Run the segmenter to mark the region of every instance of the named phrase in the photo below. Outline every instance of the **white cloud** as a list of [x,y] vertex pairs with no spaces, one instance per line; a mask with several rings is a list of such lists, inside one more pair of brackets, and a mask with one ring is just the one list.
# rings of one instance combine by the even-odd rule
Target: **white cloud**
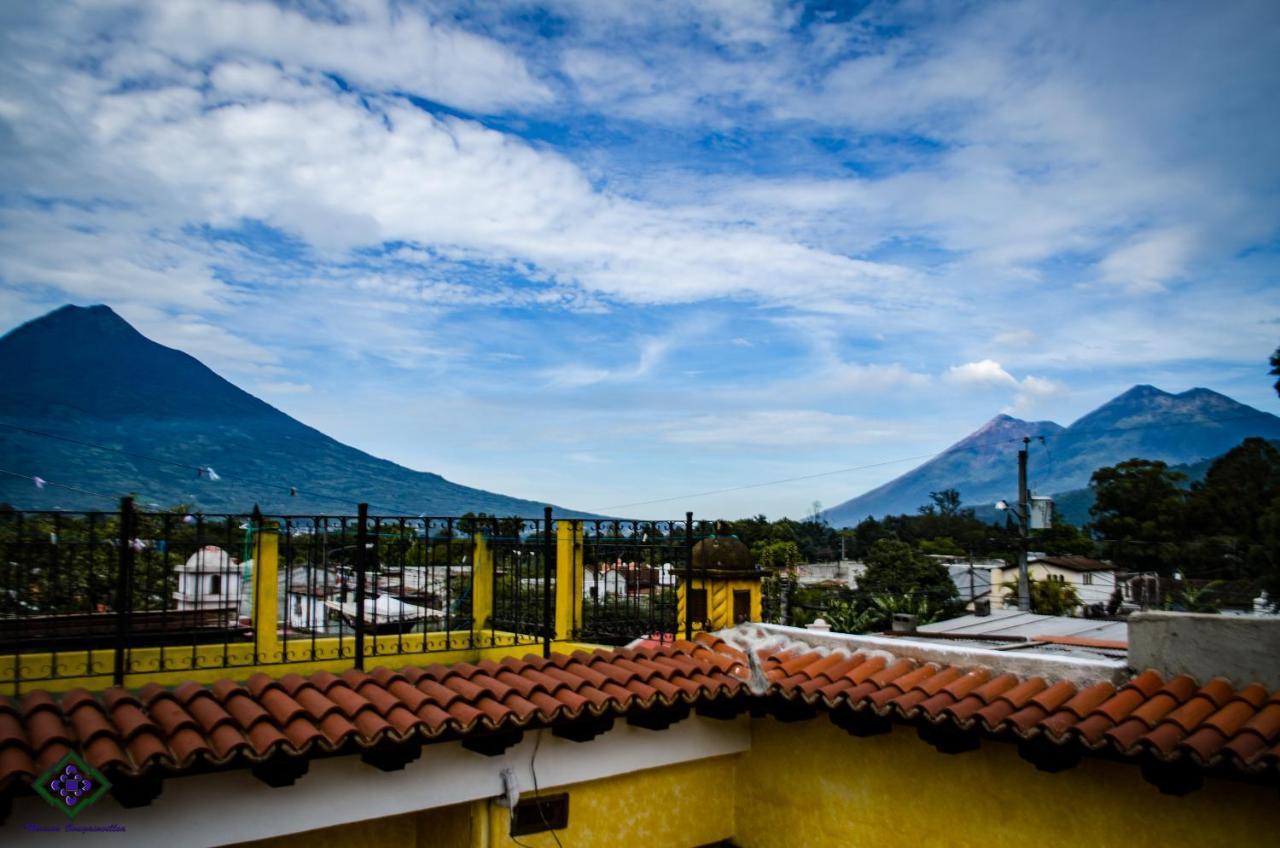
[[229,57],[283,64],[286,68],[336,73],[358,87],[382,91],[397,90],[419,95],[460,108],[489,111],[549,102],[551,91],[532,76],[521,58],[495,41],[430,19],[412,6],[375,3],[343,4],[346,19],[341,22],[314,17],[268,2],[213,2],[209,0],[155,0],[144,5],[136,36],[144,45],[164,52],[185,63],[200,64]]
[[1113,251],[1102,260],[1100,268],[1103,279],[1140,292],[1164,291],[1166,282],[1184,273],[1196,247],[1196,236],[1190,228],[1182,227],[1144,234],[1131,242]]
[[996,361],[989,359],[983,360],[950,367],[945,376],[950,381],[962,384],[995,385],[1006,385],[1013,386],[1017,385],[1017,380]]
[[[386,387],[375,408],[389,408],[432,387],[423,413],[404,426],[407,454],[438,470],[476,445],[549,443],[660,478],[694,466],[713,444],[744,444],[730,479],[766,479],[791,473],[752,463],[817,444],[894,455],[912,416],[933,421],[930,437],[945,444],[953,420],[988,418],[993,407],[1058,409],[1105,384],[1153,381],[1148,372],[1198,358],[1245,372],[1274,348],[1273,326],[1238,319],[1279,311],[1274,254],[1263,249],[1280,214],[1274,189],[1276,31],[1267,4],[1234,3],[1208,16],[1194,3],[1055,6],[1019,2],[925,7],[871,4],[852,18],[822,24],[793,4],[552,0],[549,36],[512,6],[354,2],[25,4],[0,11],[0,181],[0,305],[7,316],[30,317],[33,303],[110,301],[149,333],[201,356],[371,447],[383,445],[387,416],[368,416],[358,428],[323,398],[344,372]],[[667,333],[673,314],[721,317],[720,334]],[[626,451],[581,443],[587,413],[594,433],[632,437]],[[289,245],[253,241],[256,221],[286,233]],[[680,431],[635,409],[685,414]],[[376,367],[340,368],[316,383],[314,362]],[[574,503],[582,474],[554,499]],[[533,432],[526,413],[538,404],[546,411]],[[418,109],[405,92],[446,108]],[[520,422],[495,435],[491,421]],[[504,477],[473,481],[502,490]]]
[[761,410],[738,413],[690,416],[664,425],[661,435],[664,441],[675,444],[687,444],[721,448],[749,446],[812,449],[816,447],[834,447],[873,443],[901,438],[904,434],[902,425],[896,422],[872,421],[858,417],[813,410]]
[[603,383],[631,383],[649,376],[661,366],[668,353],[687,333],[674,332],[664,336],[639,339],[637,358],[634,365],[612,368],[595,367],[578,363],[558,364],[544,370],[542,375],[549,387],[572,389]]
[[263,383],[256,384],[258,391],[267,395],[281,395],[306,394],[313,391],[313,386],[308,383],[301,383],[282,381],[281,382]]
[[883,365],[871,364],[845,363],[841,362],[829,369],[824,376],[824,380],[829,380],[833,388],[844,390],[862,390],[881,391],[899,388],[917,388],[929,385],[933,381],[929,375],[913,371],[897,363]]
[[1036,334],[1028,329],[1021,329],[1019,330],[1007,331],[999,333],[993,337],[993,344],[998,346],[1017,347],[1024,347],[1031,344],[1036,338]]
[[1063,389],[1058,383],[1046,378],[1028,375],[1018,380],[999,363],[989,358],[950,367],[944,375],[947,381],[964,386],[995,388],[1008,388],[1016,390],[1013,402],[1004,409],[1007,414],[1026,414],[1033,409],[1036,402],[1057,394]]

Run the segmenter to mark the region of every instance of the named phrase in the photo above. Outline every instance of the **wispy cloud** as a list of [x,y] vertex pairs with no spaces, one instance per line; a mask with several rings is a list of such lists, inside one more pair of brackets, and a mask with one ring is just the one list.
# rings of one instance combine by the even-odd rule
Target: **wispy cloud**
[[[761,458],[792,447],[808,461],[850,465],[982,422],[994,408],[1068,416],[1130,383],[1219,369],[1247,393],[1247,374],[1274,346],[1273,326],[1237,317],[1277,315],[1276,83],[1280,36],[1272,3],[1134,3],[873,4],[827,10],[773,1],[647,4],[606,0],[508,4],[158,0],[7,5],[0,14],[0,308],[12,323],[63,301],[108,301],[146,332],[256,386],[293,412],[432,467],[473,469],[481,486],[533,486],[556,462],[517,472],[491,446],[536,435],[622,476],[654,486],[657,465],[705,480],[713,447],[742,448],[734,479],[787,476]],[[331,392],[417,413],[416,424],[332,412]],[[564,476],[543,496],[572,505],[581,474]],[[813,494],[832,504],[851,494],[832,480]],[[421,429],[440,450],[423,453]]]

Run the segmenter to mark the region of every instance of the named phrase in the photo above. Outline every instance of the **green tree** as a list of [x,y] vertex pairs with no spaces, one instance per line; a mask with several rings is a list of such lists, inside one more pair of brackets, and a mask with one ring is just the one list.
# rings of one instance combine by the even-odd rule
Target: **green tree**
[[792,542],[785,542],[776,541],[759,544],[754,552],[760,568],[771,571],[792,572],[801,561],[801,555],[798,546]]
[[1165,462],[1134,458],[1118,464],[1098,469],[1092,476],[1090,483],[1096,501],[1090,509],[1093,530],[1103,537],[1103,549],[1112,560],[1132,571],[1155,571],[1165,575],[1171,573],[1177,552],[1177,544],[1185,511],[1186,492],[1180,487],[1186,476],[1170,470]]
[[[1079,595],[1075,587],[1064,581],[1046,579],[1030,580],[1031,611],[1038,614],[1060,616],[1069,616],[1081,605]],[[1017,580],[1004,583],[1002,587],[1007,602],[1016,607],[1018,594]]]
[[[1280,377],[1280,347],[1278,347],[1271,357],[1270,361],[1271,368],[1270,375]],[[1273,384],[1277,394],[1280,394],[1280,378]]]
[[957,595],[955,587],[945,567],[921,555],[907,543],[890,539],[881,539],[875,543],[865,557],[866,572],[858,578],[859,592],[865,596],[885,595],[926,597],[940,607],[954,599]]
[[1187,583],[1177,595],[1166,602],[1165,608],[1179,611],[1201,613],[1218,613],[1220,610],[1216,602],[1216,595],[1221,586],[1221,581],[1212,581],[1198,588]]
[[1202,482],[1193,485],[1189,497],[1188,530],[1195,538],[1186,555],[1187,573],[1215,577],[1260,579],[1273,578],[1280,569],[1280,549],[1266,531],[1264,524],[1273,504],[1280,496],[1280,450],[1263,438],[1248,438],[1213,463]]
[[955,516],[960,514],[961,508],[961,497],[959,491],[954,488],[948,488],[943,490],[930,493],[930,497],[938,513],[944,516]]
[[964,556],[965,550],[951,536],[941,536],[933,539],[922,539],[919,544],[919,549],[922,554],[931,555]]
[[895,614],[904,613],[915,616],[917,626],[938,620],[947,609],[947,605],[933,602],[928,597],[884,595],[873,595],[863,604],[838,601],[832,604],[823,616],[835,631],[849,633],[866,633],[890,629]]
[[1067,523],[1055,514],[1050,528],[1031,531],[1031,545],[1033,549],[1053,555],[1075,555],[1093,557],[1097,555],[1097,545],[1084,530]]
[[[1280,553],[1280,497],[1276,497],[1268,506],[1259,521],[1260,540],[1271,553],[1273,564]],[[1280,612],[1280,568],[1273,567],[1263,574],[1260,582],[1262,590],[1266,592],[1272,609]]]

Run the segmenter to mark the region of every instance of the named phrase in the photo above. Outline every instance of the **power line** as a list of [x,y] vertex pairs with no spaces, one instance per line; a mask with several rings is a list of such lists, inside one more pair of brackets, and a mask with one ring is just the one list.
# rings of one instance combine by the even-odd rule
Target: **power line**
[[[872,464],[839,469],[794,477],[730,487],[714,490],[645,501],[598,507],[602,511],[663,503],[770,486],[830,476],[922,459],[930,459],[944,456],[953,448],[954,444],[938,452],[894,459]],[[1259,417],[1253,414],[1180,422],[1140,424],[1128,427],[1082,428],[1070,432],[1075,433],[1090,433],[1123,432],[1146,429],[1170,429],[1175,427],[1225,422]],[[1004,437],[988,441],[971,442],[967,446],[1018,442],[1025,438],[1044,440],[1059,437],[1066,433],[1065,429],[1051,434],[1031,434],[1015,437]]]
[[[601,511],[650,505],[802,481],[918,460],[944,456],[953,445],[941,451],[893,459],[880,462],[785,478],[651,500],[600,507]],[[0,422],[0,427],[19,432],[119,454],[201,474],[210,470],[208,466],[176,461],[4,422]],[[1144,429],[1164,429],[1208,423],[1219,423],[1258,417],[1253,414],[1181,422],[1140,424],[1128,427],[1086,428],[1071,432],[1125,432]],[[350,504],[350,497],[328,495],[277,482],[268,482],[238,475],[222,474],[226,478],[269,488],[287,489],[291,494],[303,494],[314,498]],[[1020,441],[1024,436],[1000,438],[970,445],[1010,443]],[[63,484],[50,484],[76,491],[102,497],[115,497]],[[1062,436],[1066,430],[1053,433],[1027,436],[1043,440]],[[391,514],[401,512],[398,508],[370,503],[373,507]],[[31,478],[14,472],[5,472],[17,477]]]
[[[0,422],[0,427],[32,435],[66,442],[94,449],[117,453],[139,459],[203,474],[209,470],[209,466],[186,463],[113,447],[57,434]],[[304,491],[295,486],[274,482],[269,482],[226,473],[218,475],[228,479],[270,488],[278,488],[315,498],[350,504],[352,498],[327,495],[312,491]],[[370,503],[374,508],[396,514],[402,510],[389,506]],[[69,488],[91,494],[100,494],[60,484],[62,488]],[[13,476],[26,477],[30,479],[29,475],[15,475]],[[101,497],[113,497],[105,494]]]
[[29,434],[102,450],[110,451],[157,463],[199,472],[203,472],[207,466],[198,466],[111,447],[52,433],[32,429],[3,422],[0,422],[0,427],[22,432]]
[[104,498],[110,500],[115,500],[115,496],[89,490],[66,484],[40,478],[33,475],[23,474],[6,469],[0,468],[0,474],[4,474],[9,476],[33,482],[38,479],[45,485],[65,489],[76,492]]
[[1218,418],[1209,417],[1196,420],[1172,422],[1154,422],[1121,427],[1071,429],[1067,428],[1048,434],[1027,434],[1030,439],[1049,439],[1060,438],[1069,432],[1073,434],[1082,432],[1087,433],[1124,432],[1147,429],[1168,429],[1212,423],[1222,423],[1239,420],[1251,419],[1266,415],[1266,413],[1257,412],[1253,414],[1243,414]]
[[811,479],[873,468],[941,455],[933,453],[900,458],[882,462],[807,475],[726,488],[693,494],[683,495],[653,500],[600,507],[601,510],[617,509],[654,504],[757,488]]

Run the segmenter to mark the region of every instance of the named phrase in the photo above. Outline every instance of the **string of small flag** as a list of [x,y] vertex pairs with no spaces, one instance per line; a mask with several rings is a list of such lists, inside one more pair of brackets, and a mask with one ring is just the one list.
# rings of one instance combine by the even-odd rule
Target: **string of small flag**
[[12,477],[31,481],[37,490],[44,490],[47,486],[51,486],[81,493],[113,500],[115,496],[102,493],[63,483],[52,481],[36,475],[31,475],[0,468],[0,473]]
[[[195,465],[95,443],[58,434],[33,429],[0,421],[0,427],[42,437],[112,452],[172,467],[195,470],[197,479],[206,479],[212,482],[222,481],[223,477],[210,465]],[[300,489],[295,485],[285,485],[240,477],[234,477],[240,481],[274,488],[279,487],[286,488],[290,497],[299,497]],[[32,480],[37,489],[42,489],[50,483],[43,477],[27,475],[15,475],[27,477]],[[307,492],[307,496],[324,499],[347,502],[349,498],[319,494],[314,492]],[[65,488],[76,488],[58,484]]]

